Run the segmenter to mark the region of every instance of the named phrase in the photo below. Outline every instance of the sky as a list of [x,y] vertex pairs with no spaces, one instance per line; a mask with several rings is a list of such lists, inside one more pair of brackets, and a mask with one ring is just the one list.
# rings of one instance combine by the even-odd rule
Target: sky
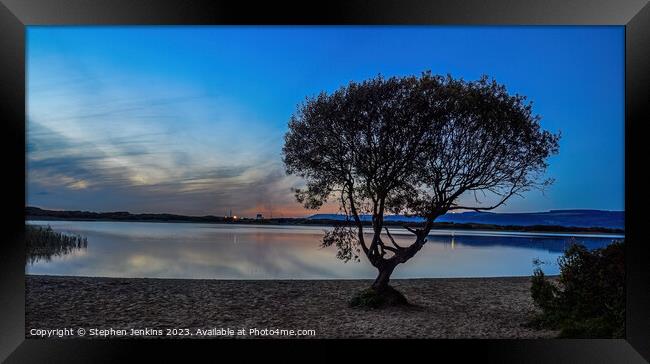
[[514,198],[494,212],[527,212],[557,209],[591,209],[624,210],[624,28],[609,26],[531,27],[391,26],[387,27],[331,26],[324,27],[140,26],[73,27],[33,26],[27,27],[27,205],[58,210],[119,211],[197,215],[223,215],[231,212],[239,216],[291,217],[338,211],[332,204],[318,211],[305,210],[294,198],[290,188],[304,184],[298,177],[286,175],[280,154],[288,121],[300,102],[323,91],[330,92],[350,82],[377,76],[417,75],[426,70],[474,81],[485,74],[506,85],[509,92],[527,95],[544,129],[562,134],[559,154],[550,158],[546,175],[556,182],[544,191],[531,191]]

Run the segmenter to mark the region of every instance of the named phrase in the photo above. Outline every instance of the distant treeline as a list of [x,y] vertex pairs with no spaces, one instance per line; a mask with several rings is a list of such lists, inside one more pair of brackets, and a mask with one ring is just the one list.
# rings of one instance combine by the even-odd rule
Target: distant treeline
[[[223,223],[269,225],[302,225],[333,226],[342,224],[341,220],[327,219],[292,218],[266,218],[262,219],[246,218],[238,218],[208,215],[204,216],[190,216],[171,214],[132,214],[128,212],[106,212],[102,213],[83,211],[62,211],[46,210],[35,207],[26,207],[26,220],[66,220],[89,221],[122,221],[145,222],[179,222],[212,223]],[[496,225],[488,224],[439,222],[434,224],[434,229],[477,230],[519,231],[538,232],[573,232],[596,233],[624,233],[624,230],[598,227],[574,227],[543,225],[524,226],[510,225]],[[393,221],[385,221],[386,226],[402,226],[417,227],[420,223]],[[371,225],[370,220],[362,223],[367,226]]]

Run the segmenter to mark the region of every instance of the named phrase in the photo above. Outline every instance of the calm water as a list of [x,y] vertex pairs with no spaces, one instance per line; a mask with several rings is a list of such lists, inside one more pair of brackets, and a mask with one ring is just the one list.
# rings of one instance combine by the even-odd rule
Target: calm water
[[[374,278],[377,272],[363,257],[360,263],[351,262],[345,263],[336,259],[334,248],[321,248],[319,244],[325,227],[261,226],[179,223],[43,221],[29,221],[28,224],[49,225],[56,231],[79,234],[88,238],[88,248],[67,255],[27,265],[27,273],[36,274],[118,277],[243,279],[335,279]],[[578,235],[475,231],[469,232],[433,231],[428,242],[416,256],[395,270],[393,277],[400,278],[521,276],[530,275],[534,268],[532,261],[536,258],[546,262],[542,267],[547,274],[558,274],[557,259],[574,238],[592,249],[605,246],[621,236],[607,235]],[[392,233],[402,246],[412,242],[412,235],[403,229],[394,229]]]

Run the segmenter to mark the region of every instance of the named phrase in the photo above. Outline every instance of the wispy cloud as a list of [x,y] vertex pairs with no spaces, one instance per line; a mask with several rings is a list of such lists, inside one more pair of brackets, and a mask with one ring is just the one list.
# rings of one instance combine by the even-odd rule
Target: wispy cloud
[[239,214],[252,215],[258,212],[280,216],[309,214],[293,201],[290,189],[297,179],[284,175],[279,153],[282,133],[267,127],[264,121],[249,113],[226,96],[208,95],[202,90],[171,82],[162,90],[150,87],[145,78],[139,79],[115,71],[108,78],[75,60],[48,60],[48,64],[32,59],[29,81],[27,156],[28,203],[50,208],[100,210],[127,210],[135,212],[170,212],[194,214],[222,214],[231,209]]
[[295,216],[309,213],[294,202],[289,188],[299,182],[294,178],[285,175],[278,156],[270,155],[268,159],[231,162],[228,158],[197,162],[192,151],[170,150],[154,135],[136,135],[109,140],[100,138],[101,144],[72,140],[36,122],[31,121],[28,130],[28,203],[54,208],[100,210],[129,210],[137,212],[172,212],[196,214],[221,214],[231,209],[240,214],[252,215],[258,212],[280,216]]
[[[472,79],[486,73],[535,101],[535,112],[541,114],[544,128],[553,131],[562,130],[561,153],[552,159],[548,174],[557,181],[546,193],[532,192],[501,207],[499,211],[534,211],[565,208],[624,209],[623,53],[624,29],[613,27],[538,28],[534,27],[465,28],[461,27],[265,27],[27,27],[27,164],[28,203],[46,208],[201,214],[222,214],[232,208],[234,213],[249,215],[299,216],[311,214],[294,201],[290,188],[302,182],[284,174],[280,153],[289,115],[306,96],[334,90],[352,80],[362,80],[377,74],[392,75],[418,74],[424,70]],[[323,212],[334,212],[338,209],[328,205]]]

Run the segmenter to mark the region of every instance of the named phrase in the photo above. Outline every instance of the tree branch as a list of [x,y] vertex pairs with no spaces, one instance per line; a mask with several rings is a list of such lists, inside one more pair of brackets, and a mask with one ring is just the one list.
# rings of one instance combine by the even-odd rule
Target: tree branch
[[416,230],[412,229],[405,225],[403,225],[403,228],[407,230],[417,236],[418,234],[418,232]]
[[392,247],[384,245],[382,245],[383,249],[391,251],[391,252],[396,253],[398,252],[398,250]]
[[369,250],[365,243],[363,235],[363,225],[358,215],[356,207],[354,203],[354,199],[352,193],[351,187],[349,184],[346,188],[348,197],[350,204],[352,214],[358,229],[358,238],[361,246],[365,254],[369,257]]
[[500,202],[492,206],[488,207],[477,207],[461,206],[457,205],[449,207],[448,210],[456,210],[461,209],[472,210],[477,212],[481,211],[492,210],[504,204],[508,199],[519,191],[519,189],[523,187],[524,186],[520,186],[514,187],[513,185],[513,187],[509,192],[509,193],[503,196]]
[[390,233],[388,229],[388,227],[384,226],[385,230],[392,244],[398,249],[404,249],[404,248],[400,246],[396,243],[394,239]]

